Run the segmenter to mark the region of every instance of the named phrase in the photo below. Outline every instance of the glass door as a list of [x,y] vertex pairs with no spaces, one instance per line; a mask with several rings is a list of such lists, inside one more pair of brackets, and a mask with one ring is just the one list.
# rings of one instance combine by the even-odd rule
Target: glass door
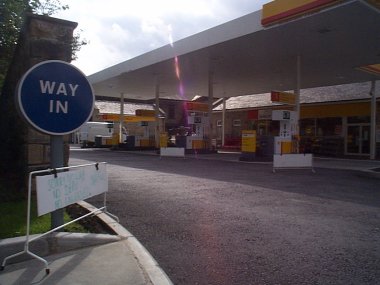
[[360,125],[348,125],[347,128],[346,153],[348,154],[367,155],[370,153],[370,126],[366,124],[362,124]]
[[370,154],[370,127],[369,125],[361,126],[361,154]]

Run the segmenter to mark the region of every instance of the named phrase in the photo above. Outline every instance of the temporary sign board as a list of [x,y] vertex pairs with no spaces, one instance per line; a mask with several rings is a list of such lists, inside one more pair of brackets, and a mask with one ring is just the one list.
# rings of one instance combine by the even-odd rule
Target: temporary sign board
[[37,204],[38,214],[40,216],[45,214],[67,206],[74,203],[108,191],[108,177],[106,169],[106,164],[98,164],[96,168],[94,165],[78,168],[78,169],[60,173],[36,177]]
[[92,114],[94,106],[95,99],[92,88],[85,75],[78,69],[72,65],[66,62],[54,60],[39,63],[27,71],[20,81],[17,92],[18,107],[23,117],[37,130],[50,135],[62,135],[70,133],[76,130],[83,124],[88,121]]

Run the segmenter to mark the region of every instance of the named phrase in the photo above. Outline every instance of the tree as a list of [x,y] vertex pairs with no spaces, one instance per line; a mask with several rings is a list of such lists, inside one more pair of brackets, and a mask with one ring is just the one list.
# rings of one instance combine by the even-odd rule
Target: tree
[[46,0],[42,1],[36,0],[31,0],[33,1],[29,1],[29,7],[30,5],[32,11],[37,14],[50,16],[57,12],[61,10],[65,10],[69,9],[69,5],[62,5],[59,0]]
[[[26,12],[50,16],[59,11],[69,9],[69,5],[62,5],[59,0],[2,0],[0,3],[0,90],[1,90],[9,65],[12,59],[15,48],[17,44],[19,34]],[[77,32],[74,37],[74,42],[72,43],[73,59],[75,59],[77,53],[83,45],[87,44],[86,40],[81,40],[80,36]]]
[[0,33],[0,89],[4,80],[8,67],[13,55],[14,49],[17,43],[19,31],[22,24],[23,18],[24,13],[28,10],[28,6],[27,1],[21,0],[6,0],[0,4],[0,16],[1,20]]

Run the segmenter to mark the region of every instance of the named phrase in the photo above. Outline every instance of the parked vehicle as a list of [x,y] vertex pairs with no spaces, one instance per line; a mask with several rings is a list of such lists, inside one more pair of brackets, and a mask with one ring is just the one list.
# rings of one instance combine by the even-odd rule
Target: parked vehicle
[[87,147],[97,147],[112,146],[112,141],[114,124],[111,122],[87,122],[80,128],[78,132],[79,136],[79,142],[82,148]]

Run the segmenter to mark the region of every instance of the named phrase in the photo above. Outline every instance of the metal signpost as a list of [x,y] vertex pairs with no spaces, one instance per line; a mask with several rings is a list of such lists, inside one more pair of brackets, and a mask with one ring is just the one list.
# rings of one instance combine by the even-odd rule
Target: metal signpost
[[[30,125],[40,132],[50,135],[50,144],[51,148],[50,163],[51,168],[64,167],[63,135],[71,133],[78,129],[81,125],[88,121],[92,114],[95,100],[92,88],[85,75],[78,69],[72,65],[66,62],[55,60],[50,60],[39,63],[27,71],[20,81],[17,92],[17,97],[18,107],[22,115]],[[59,209],[52,213],[52,229],[63,224],[63,210]]]
[[[23,251],[16,253],[5,258],[1,265],[0,270],[3,270],[8,260],[23,254],[27,254],[39,260],[45,264],[47,275],[50,271],[47,260],[35,254],[29,250],[29,243],[60,229],[69,224],[99,212],[103,212],[119,220],[116,216],[109,213],[106,208],[106,193],[108,189],[108,179],[105,162],[67,167],[62,167],[64,163],[63,135],[73,132],[86,122],[92,114],[94,103],[94,97],[92,88],[84,74],[75,67],[68,63],[60,61],[46,61],[32,67],[22,78],[18,87],[17,98],[19,110],[28,123],[41,132],[50,135],[51,147],[51,169],[41,170],[30,172],[28,182],[27,227],[26,239]],[[30,239],[31,195],[32,177],[36,178],[37,203],[39,216],[48,213],[52,213],[52,223],[51,230]],[[104,192],[104,206],[79,217],[65,224],[63,220],[63,208],[66,206]]]

